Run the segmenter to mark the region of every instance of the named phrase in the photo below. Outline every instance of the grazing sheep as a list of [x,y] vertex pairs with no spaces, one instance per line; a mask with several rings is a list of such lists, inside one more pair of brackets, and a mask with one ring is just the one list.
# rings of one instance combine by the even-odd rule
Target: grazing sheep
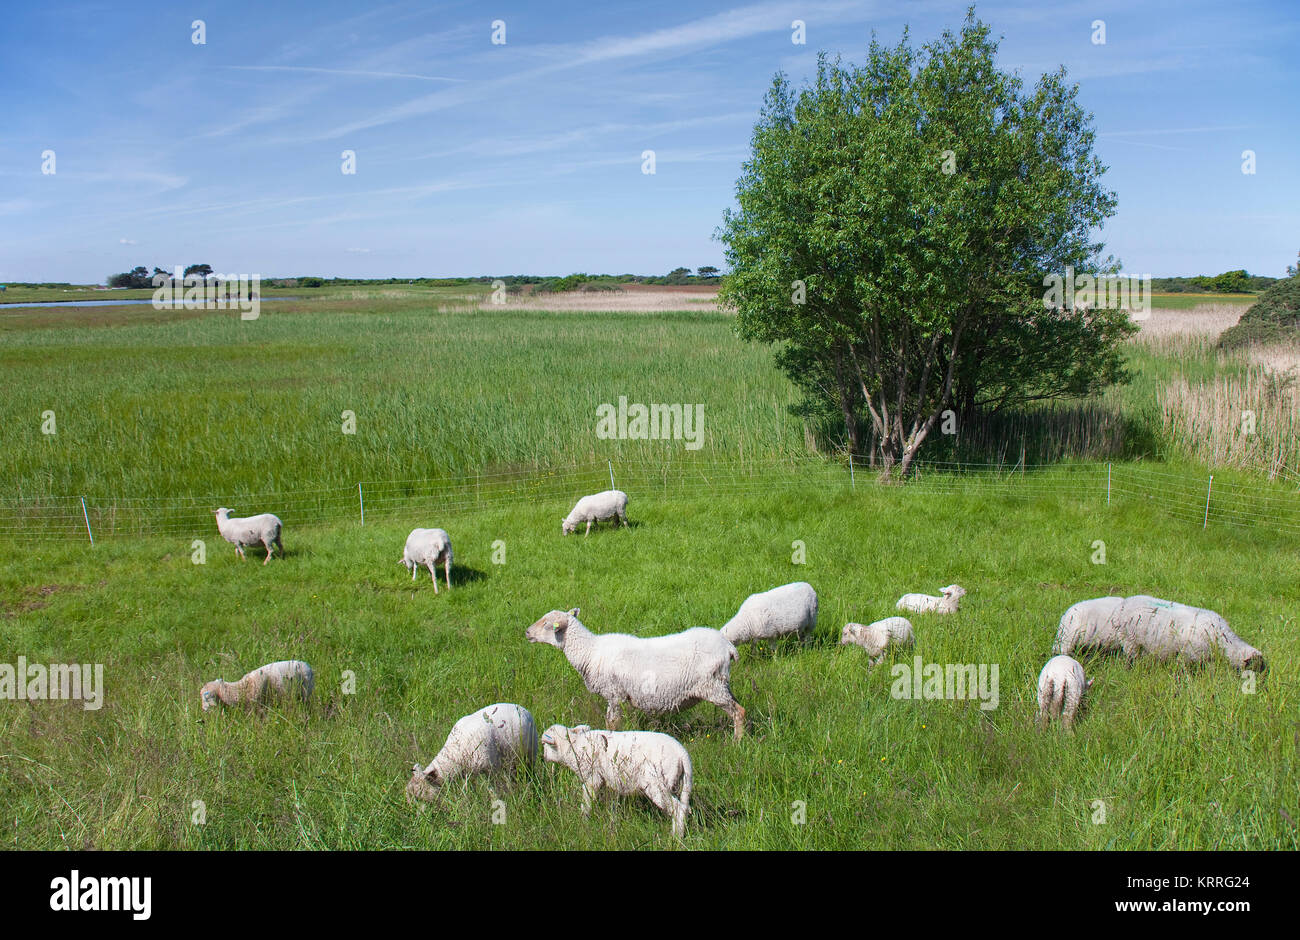
[[272,543],[284,556],[284,550],[281,541],[282,524],[279,518],[272,514],[265,513],[254,516],[238,518],[230,518],[230,509],[222,507],[213,511],[222,537],[235,545],[238,555],[241,559],[245,558],[244,547],[259,544],[264,544],[267,554],[263,565],[268,563],[272,556]]
[[1086,679],[1082,664],[1067,655],[1057,655],[1048,661],[1043,668],[1038,679],[1038,722],[1040,730],[1045,728],[1050,718],[1059,718],[1067,731],[1072,729],[1073,723],[1084,693],[1093,682]]
[[750,595],[742,604],[733,618],[721,628],[721,634],[736,646],[758,639],[772,639],[789,634],[799,634],[813,629],[816,624],[818,601],[815,590],[807,582],[797,582],[780,586],[765,592]]
[[571,728],[557,724],[548,728],[541,738],[544,759],[567,767],[578,775],[583,785],[583,816],[589,815],[593,798],[603,788],[607,787],[624,796],[641,793],[672,818],[674,836],[684,837],[693,779],[692,763],[687,750],[678,740],[667,734],[641,731],[623,732],[592,730],[584,724]]
[[435,566],[441,564],[444,568],[447,586],[450,590],[450,569],[453,559],[453,552],[448,532],[439,528],[416,528],[410,533],[406,541],[403,554],[399,563],[410,570],[414,582],[420,566],[426,566],[429,571],[437,595],[438,589]]
[[310,666],[303,661],[288,660],[270,663],[248,673],[236,682],[229,682],[219,679],[208,682],[201,688],[201,704],[204,712],[217,705],[264,704],[277,697],[298,696],[304,703],[308,700],[314,688],[314,675]]
[[577,526],[583,522],[587,524],[585,535],[589,535],[593,522],[609,519],[618,519],[625,528],[628,524],[626,516],[627,494],[621,491],[613,489],[599,493],[582,497],[575,505],[569,514],[562,521],[562,533],[566,535],[575,531]]
[[1089,649],[1099,651],[1120,650],[1122,637],[1114,614],[1125,599],[1115,595],[1078,602],[1067,609],[1060,621],[1052,653],[1057,654],[1067,654],[1076,650]]
[[729,671],[738,654],[735,647],[716,630],[700,626],[666,636],[643,638],[617,633],[595,635],[578,620],[579,607],[566,612],[553,610],[528,627],[524,635],[531,642],[547,643],[560,649],[582,678],[588,690],[607,700],[607,721],[611,729],[618,729],[623,701],[649,714],[669,713],[706,701],[723,708],[732,719],[736,739],[744,734],[745,709],[734,698],[729,687]]
[[1125,598],[1103,598],[1074,605],[1062,616],[1053,650],[1065,654],[1077,649],[1120,650],[1131,661],[1139,654],[1149,654],[1160,660],[1180,658],[1192,663],[1207,662],[1218,649],[1238,670],[1265,671],[1266,665],[1262,653],[1235,634],[1222,616],[1213,611],[1143,595]]
[[896,605],[896,609],[917,612],[952,613],[957,610],[959,601],[966,593],[966,589],[954,584],[941,589],[941,596],[933,596],[916,593],[905,595],[899,599]]
[[912,646],[914,642],[913,626],[906,618],[894,616],[866,625],[858,623],[847,623],[843,629],[840,644],[855,644],[864,648],[871,655],[870,663],[875,666],[883,661],[888,647],[895,646]]
[[434,799],[439,788],[456,779],[476,774],[508,772],[520,765],[531,766],[536,759],[538,739],[534,719],[528,710],[516,704],[496,703],[459,719],[454,725],[441,750],[425,768],[414,765],[412,777],[406,788],[408,802],[414,799],[429,801]]

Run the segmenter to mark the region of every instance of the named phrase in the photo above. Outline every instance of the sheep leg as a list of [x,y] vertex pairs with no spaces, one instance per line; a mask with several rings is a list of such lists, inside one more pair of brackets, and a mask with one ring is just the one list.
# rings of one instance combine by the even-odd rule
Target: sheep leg
[[592,526],[593,520],[587,520],[587,526],[584,535],[585,536],[589,535]]
[[272,540],[267,540],[263,542],[266,552],[266,556],[263,564],[266,565],[271,560],[272,554]]
[[744,736],[746,711],[731,694],[729,689],[723,689],[720,693],[708,699],[712,703],[722,708],[733,719],[734,738],[738,740]]
[[449,557],[444,560],[444,568],[446,580],[446,585],[449,590],[451,586],[450,579],[450,565],[451,561]]
[[237,555],[243,561],[245,557],[242,547],[238,544],[235,545],[236,549]]
[[584,817],[589,817],[591,812],[593,799],[595,795],[595,787],[589,783],[584,782],[582,796],[582,813]]
[[608,700],[606,716],[607,723],[610,730],[617,730],[622,718],[621,702],[617,700]]
[[680,837],[684,835],[685,819],[685,807],[661,782],[654,782],[646,786],[643,791],[648,798],[663,812],[673,820],[673,835]]
[[628,523],[627,518],[625,514],[620,514],[619,518],[623,527],[628,527]]
[[418,575],[418,564],[412,563],[411,568],[412,580],[415,581]]
[[435,594],[438,594],[438,584],[436,576],[436,570],[433,563],[429,562],[427,565],[435,591]]

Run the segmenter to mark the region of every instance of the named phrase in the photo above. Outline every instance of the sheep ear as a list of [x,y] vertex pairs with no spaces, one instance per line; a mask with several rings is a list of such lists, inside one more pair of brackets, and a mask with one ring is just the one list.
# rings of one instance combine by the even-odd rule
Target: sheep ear
[[576,607],[569,610],[568,613],[569,617],[577,618],[580,612],[580,608]]

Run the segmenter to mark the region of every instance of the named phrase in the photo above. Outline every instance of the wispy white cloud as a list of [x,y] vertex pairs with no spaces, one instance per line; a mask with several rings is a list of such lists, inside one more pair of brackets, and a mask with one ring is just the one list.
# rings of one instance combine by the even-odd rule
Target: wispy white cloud
[[336,69],[320,67],[296,66],[279,66],[263,65],[261,66],[225,66],[229,69],[245,71],[315,73],[342,76],[393,79],[407,79],[434,82],[457,83],[467,82],[468,79],[440,76],[434,76],[396,72],[386,72],[352,69]]

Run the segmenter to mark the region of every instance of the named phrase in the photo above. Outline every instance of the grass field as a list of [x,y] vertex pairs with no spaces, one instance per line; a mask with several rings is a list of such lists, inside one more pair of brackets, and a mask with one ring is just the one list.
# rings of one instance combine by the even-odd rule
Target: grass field
[[[574,499],[549,489],[507,505],[481,504],[436,519],[398,506],[359,525],[351,509],[302,525],[285,513],[286,560],[240,563],[211,523],[95,544],[0,537],[0,661],[104,663],[104,708],[72,702],[0,702],[0,845],[19,848],[608,848],[673,847],[667,820],[642,801],[603,803],[583,821],[576,778],[550,765],[512,782],[454,785],[433,808],[413,809],[402,799],[411,764],[431,759],[454,719],[496,700],[523,703],[539,721],[604,725],[603,708],[556,649],[527,644],[522,631],[547,610],[579,606],[590,629],[651,635],[724,622],[748,593],[793,580],[810,580],[822,600],[814,641],[745,651],[732,671],[734,693],[749,712],[750,736],[735,744],[722,711],[706,705],[660,720],[629,713],[629,725],[668,731],[686,743],[696,767],[694,811],[684,845],[696,848],[1299,848],[1300,795],[1294,529],[1272,524],[1202,526],[1145,498],[1078,493],[1071,461],[1015,486],[846,486],[839,470],[823,479],[674,495],[669,487],[631,491],[631,529],[562,539],[558,521]],[[623,465],[807,457],[803,426],[784,411],[795,395],[762,349],[736,342],[725,313],[606,314],[482,311],[448,293],[341,291],[265,307],[257,322],[222,315],[146,320],[3,321],[0,356],[7,377],[0,496],[104,495],[226,497],[392,480],[559,467],[608,459]],[[1229,668],[1085,660],[1094,683],[1075,736],[1034,730],[1035,683],[1062,610],[1078,599],[1111,593],[1149,593],[1215,608],[1270,660],[1253,695]],[[888,616],[897,595],[957,581],[971,590],[958,615],[914,617],[923,662],[998,665],[1000,704],[894,699],[890,663],[870,669],[861,650],[835,645],[842,624]],[[1137,382],[1106,400],[1147,434],[1169,475],[1204,479],[1162,435],[1155,395],[1168,379],[1215,375],[1226,366],[1211,350],[1154,343],[1133,347]],[[306,658],[318,677],[310,707],[202,714],[198,687],[279,658]],[[624,394],[636,402],[705,402],[706,446],[690,456],[676,442],[595,440],[594,407]],[[418,524],[449,528],[457,550],[452,591],[435,596],[427,578],[413,584],[396,562],[407,531]],[[43,410],[56,411],[58,435],[40,434]],[[340,433],[341,411],[356,411],[357,435]],[[206,541],[206,564],[192,564],[193,538]],[[1251,486],[1249,474],[1216,470],[1232,485]],[[807,564],[792,564],[793,541],[806,544]],[[493,824],[494,797],[504,801],[506,823]],[[1096,539],[1106,542],[1106,564],[1093,564]]]

